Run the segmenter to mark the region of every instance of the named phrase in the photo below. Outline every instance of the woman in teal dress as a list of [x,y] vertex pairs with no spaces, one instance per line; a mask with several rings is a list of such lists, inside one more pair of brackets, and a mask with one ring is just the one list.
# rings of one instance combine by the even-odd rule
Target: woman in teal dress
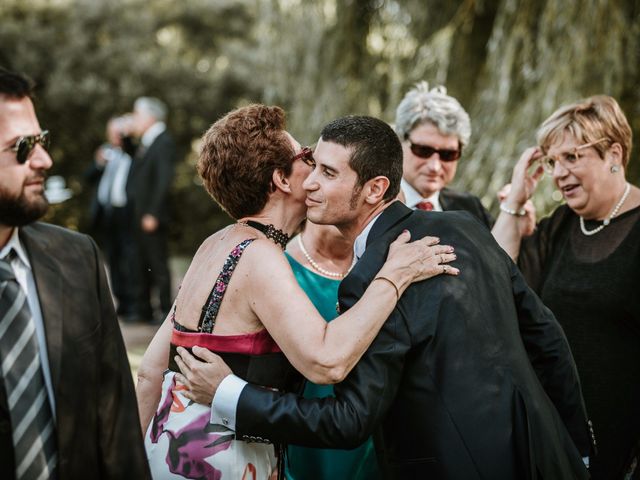
[[[352,244],[344,239],[336,227],[317,225],[307,222],[304,231],[290,242],[287,248],[286,255],[297,281],[324,319],[329,322],[338,316],[336,309],[340,281],[349,271],[354,262]],[[370,437],[364,444],[354,450],[321,449],[293,446],[289,446],[286,476],[288,480],[375,480],[381,478],[376,459],[373,442]],[[318,385],[307,381],[304,391],[305,398],[320,398],[333,395],[333,385]]]

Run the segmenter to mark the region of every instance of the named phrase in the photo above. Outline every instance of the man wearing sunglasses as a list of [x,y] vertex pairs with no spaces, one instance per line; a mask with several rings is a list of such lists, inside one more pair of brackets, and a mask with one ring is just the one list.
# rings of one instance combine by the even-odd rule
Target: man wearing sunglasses
[[427,82],[420,82],[406,94],[396,110],[395,129],[402,143],[403,149],[403,173],[402,188],[407,206],[416,209],[440,211],[453,210],[465,210],[476,217],[490,229],[495,221],[476,196],[452,190],[446,187],[454,178],[463,147],[467,146],[471,132],[470,120],[467,113],[456,99],[446,94],[446,89],[441,86],[430,89]]
[[44,179],[53,162],[46,150],[49,134],[40,127],[31,98],[31,85],[25,78],[0,67],[0,477],[4,479],[23,478],[150,478],[144,451],[130,370],[99,253],[90,237],[36,221],[47,212],[48,204],[44,194]]

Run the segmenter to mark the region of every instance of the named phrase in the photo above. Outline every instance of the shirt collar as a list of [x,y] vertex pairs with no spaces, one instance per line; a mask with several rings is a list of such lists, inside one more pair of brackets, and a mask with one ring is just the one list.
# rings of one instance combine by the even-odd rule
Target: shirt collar
[[25,250],[20,241],[19,236],[19,231],[18,227],[15,227],[9,240],[5,246],[0,250],[0,258],[3,258],[13,249],[16,253],[18,257],[23,263],[27,268],[32,269],[27,255]]
[[356,259],[360,259],[364,253],[366,247],[368,236],[374,224],[380,216],[382,212],[381,212],[372,219],[365,227],[362,231],[356,238],[354,244],[354,254]]
[[156,122],[147,129],[142,136],[140,142],[145,147],[149,147],[155,140],[160,134],[166,130],[166,124],[163,122]]
[[405,204],[410,208],[415,209],[417,204],[423,201],[428,201],[432,203],[435,211],[443,211],[442,207],[439,201],[439,197],[440,191],[438,191],[426,198],[422,197],[418,191],[416,190],[403,178],[401,181],[401,187],[404,194],[406,200]]

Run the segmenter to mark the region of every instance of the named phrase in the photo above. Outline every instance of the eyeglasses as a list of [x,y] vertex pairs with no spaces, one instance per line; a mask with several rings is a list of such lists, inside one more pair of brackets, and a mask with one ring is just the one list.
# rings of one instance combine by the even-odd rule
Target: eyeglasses
[[309,166],[315,167],[315,160],[313,157],[313,150],[309,147],[302,147],[302,150],[297,154],[292,157],[291,161],[292,163],[299,159]]
[[539,159],[539,161],[546,173],[552,175],[555,168],[556,163],[560,163],[564,168],[570,171],[577,166],[581,157],[579,151],[588,148],[607,140],[608,138],[604,137],[595,141],[574,147],[568,151],[554,156],[547,155]]
[[16,152],[16,156],[19,164],[24,164],[28,159],[31,153],[37,144],[40,144],[45,150],[48,149],[50,139],[49,130],[43,130],[40,134],[24,136],[20,137],[13,146],[2,150],[2,152],[9,151]]
[[461,149],[459,148],[455,150],[447,149],[439,149],[428,145],[424,145],[413,143],[407,136],[406,140],[408,140],[410,144],[410,151],[416,156],[421,158],[428,159],[436,153],[438,154],[441,161],[450,162],[458,160],[461,155]]

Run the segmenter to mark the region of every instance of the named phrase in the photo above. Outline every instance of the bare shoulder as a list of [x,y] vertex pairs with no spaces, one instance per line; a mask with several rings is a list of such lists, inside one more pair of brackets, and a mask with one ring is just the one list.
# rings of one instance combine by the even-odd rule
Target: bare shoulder
[[280,247],[270,240],[262,238],[256,238],[247,248],[242,258],[246,258],[246,263],[265,265],[276,267],[280,265],[287,267],[288,265],[283,251]]

